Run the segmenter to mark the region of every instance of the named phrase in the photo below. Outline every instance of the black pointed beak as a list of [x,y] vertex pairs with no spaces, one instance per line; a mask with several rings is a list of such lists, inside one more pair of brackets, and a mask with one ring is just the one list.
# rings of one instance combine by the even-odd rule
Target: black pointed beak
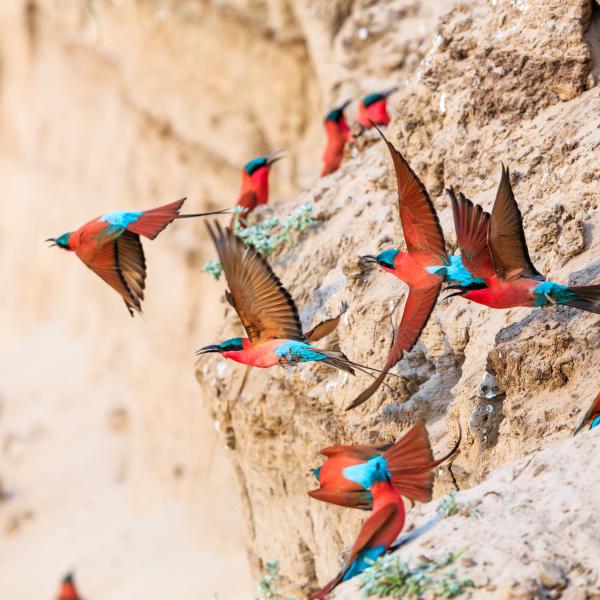
[[359,256],[359,261],[367,263],[371,262],[378,263],[377,258],[376,256],[372,255],[362,255],[364,256]]
[[[453,297],[457,296],[461,296],[464,294],[465,290],[461,288],[457,291],[446,296],[441,300],[443,302],[448,300]],[[447,288],[445,289],[456,289],[456,285],[455,287]]]
[[56,238],[49,238],[43,241],[47,242],[51,242],[51,243],[49,247],[57,246],[58,245],[56,242]]
[[220,352],[220,345],[216,345],[212,344],[214,345],[209,345],[197,350],[195,354],[198,356],[203,354],[215,352]]
[[267,160],[267,165],[270,166],[272,165],[286,156],[286,154],[284,150],[279,150],[272,152],[265,156]]
[[343,111],[351,104],[352,100],[353,99],[348,99],[339,106],[339,109]]

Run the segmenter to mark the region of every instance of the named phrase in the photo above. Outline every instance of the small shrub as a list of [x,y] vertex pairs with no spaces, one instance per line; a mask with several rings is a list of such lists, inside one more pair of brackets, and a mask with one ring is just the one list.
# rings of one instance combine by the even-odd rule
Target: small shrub
[[360,585],[363,595],[396,598],[413,598],[417,599],[428,597],[453,598],[462,594],[474,585],[470,579],[458,578],[456,569],[443,570],[452,564],[460,554],[448,553],[440,561],[422,561],[412,568],[408,562],[402,562],[399,556],[394,554],[386,555],[378,559],[371,568],[365,571],[361,576]]
[[[275,560],[265,564],[265,568],[263,576],[259,582],[256,591],[258,600],[285,600],[279,588],[281,577],[279,570],[280,566],[279,561]],[[290,598],[287,600],[295,600],[294,598]]]
[[[313,207],[309,204],[303,204],[284,219],[283,223],[276,217],[271,217],[260,222],[252,224],[244,228],[239,225],[240,208],[234,208],[233,232],[245,243],[254,247],[262,256],[270,256],[284,245],[291,241],[293,232],[302,232],[314,222],[310,215]],[[222,273],[222,268],[219,262],[215,260],[210,260],[205,262],[202,270],[218,280]]]

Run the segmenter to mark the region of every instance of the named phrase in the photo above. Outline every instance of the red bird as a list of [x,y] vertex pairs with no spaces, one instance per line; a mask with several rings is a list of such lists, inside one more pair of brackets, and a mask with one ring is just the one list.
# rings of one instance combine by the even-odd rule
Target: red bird
[[576,435],[580,430],[589,425],[589,429],[592,429],[600,425],[600,391],[590,406],[590,407],[584,418],[580,424],[575,431]]
[[312,596],[318,600],[323,600],[341,581],[346,581],[359,574],[367,568],[392,545],[404,527],[405,521],[405,509],[401,494],[391,481],[389,473],[384,469],[380,469],[378,473],[374,475],[375,480],[370,489],[373,500],[373,507],[371,515],[363,525],[348,557],[337,576]]
[[348,409],[358,406],[371,397],[380,386],[388,372],[402,357],[404,352],[413,348],[428,320],[438,297],[444,276],[433,272],[429,269],[439,265],[451,265],[446,251],[443,233],[434,207],[425,187],[396,148],[388,141],[381,131],[377,129],[387,146],[393,161],[396,175],[399,213],[405,239],[407,250],[387,249],[376,255],[367,255],[361,258],[375,263],[407,284],[409,289],[401,321],[391,350],[382,372],[373,383],[352,402]]
[[[239,224],[246,227],[247,221],[247,217],[257,206],[268,202],[269,188],[269,174],[272,165],[284,156],[279,152],[274,152],[263,157],[256,158],[248,162],[244,167],[242,173],[242,184],[240,194],[236,204],[240,210],[238,214]],[[232,224],[236,216],[235,214],[232,219]]]
[[350,104],[351,100],[348,100],[338,107],[331,110],[326,116],[324,121],[327,137],[327,144],[322,158],[323,164],[321,172],[321,177],[334,172],[340,167],[343,157],[344,149],[346,144],[353,141],[350,129],[346,121],[344,114],[344,109]]
[[74,577],[72,573],[68,573],[62,580],[57,600],[82,600],[82,599],[77,590],[74,581]]
[[586,311],[600,314],[600,285],[566,286],[546,280],[534,267],[528,252],[522,221],[522,217],[514,196],[510,181],[509,170],[503,166],[501,178],[491,216],[461,194],[457,198],[452,190],[447,190],[452,200],[458,242],[465,267],[477,281],[465,284],[451,285],[446,289],[458,289],[450,297],[458,295],[473,301],[493,308],[536,307],[564,304]]
[[358,118],[358,122],[364,129],[370,129],[374,125],[385,126],[389,125],[390,119],[387,109],[387,97],[399,88],[393,87],[383,92],[370,94],[364,97],[359,103],[358,109],[359,111]]
[[319,500],[343,506],[367,510],[372,508],[372,493],[367,489],[371,486],[370,475],[374,470],[372,465],[379,460],[390,473],[390,480],[402,495],[414,502],[427,502],[431,500],[434,475],[433,469],[446,460],[456,451],[460,443],[460,437],[454,448],[441,459],[434,460],[427,431],[424,422],[420,419],[396,444],[378,445],[333,446],[324,449],[319,452],[328,458],[320,468],[312,470],[320,485],[319,489],[308,491],[310,496]]
[[74,232],[65,233],[56,238],[50,238],[45,240],[65,250],[75,252],[82,262],[121,295],[129,312],[133,316],[135,311],[141,313],[141,302],[144,298],[146,267],[144,254],[140,239],[140,234],[152,240],[168,225],[175,219],[205,216],[224,213],[224,210],[204,213],[187,214],[181,215],[179,212],[186,199],[184,198],[175,202],[148,211],[117,211],[105,214],[87,223]]

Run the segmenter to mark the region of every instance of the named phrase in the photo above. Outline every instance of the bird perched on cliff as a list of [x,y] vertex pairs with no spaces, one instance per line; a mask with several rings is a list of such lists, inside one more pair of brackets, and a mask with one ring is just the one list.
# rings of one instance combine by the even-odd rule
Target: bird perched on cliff
[[345,145],[353,140],[350,128],[345,118],[344,111],[347,106],[351,103],[350,99],[341,105],[331,110],[326,116],[324,121],[327,137],[326,145],[322,159],[323,164],[321,172],[321,176],[327,175],[335,171],[340,167],[343,157]]
[[434,460],[427,430],[423,421],[419,420],[396,444],[376,445],[332,446],[319,451],[327,458],[323,465],[313,471],[320,487],[307,493],[313,498],[338,505],[367,510],[372,508],[372,495],[369,489],[372,483],[371,476],[376,472],[375,463],[380,464],[390,472],[390,480],[403,496],[414,502],[427,502],[431,500],[434,476],[433,469],[452,456],[458,448],[461,437],[450,452],[440,459]]
[[318,600],[323,600],[340,582],[348,580],[364,571],[368,567],[391,546],[404,527],[405,521],[405,509],[401,493],[397,487],[392,483],[392,475],[386,465],[384,460],[381,456],[366,464],[368,468],[363,465],[348,466],[347,471],[354,469],[354,476],[358,479],[370,482],[369,491],[372,497],[372,511],[369,517],[363,525],[353,546],[339,573],[319,591],[315,593],[313,597]]
[[424,186],[400,153],[386,138],[381,131],[376,128],[388,147],[392,158],[396,175],[399,213],[406,243],[407,250],[403,252],[397,249],[386,249],[376,256],[368,255],[361,257],[364,261],[377,263],[384,270],[399,278],[409,286],[408,296],[404,306],[403,315],[387,360],[379,377],[351,403],[348,409],[358,406],[367,400],[380,386],[389,370],[401,359],[405,351],[410,351],[417,341],[430,316],[439,294],[444,275],[431,272],[429,267],[443,265],[452,270],[452,264],[446,252],[443,233],[433,204]]
[[152,240],[168,225],[175,219],[198,217],[225,213],[226,210],[189,214],[178,214],[186,199],[182,199],[157,208],[144,211],[118,211],[105,214],[83,225],[77,231],[65,233],[56,238],[48,238],[46,241],[66,250],[75,252],[81,261],[121,295],[129,312],[133,316],[135,311],[141,314],[141,303],[144,298],[144,292],[146,276],[146,263],[140,237],[142,235]]
[[246,226],[248,216],[257,206],[268,203],[269,193],[269,175],[272,165],[283,157],[282,151],[277,151],[262,157],[257,157],[250,161],[243,167],[242,174],[242,184],[240,193],[236,205],[238,208],[238,221],[241,226]]
[[491,216],[461,194],[457,197],[452,189],[448,190],[452,202],[458,243],[464,266],[476,280],[466,283],[458,283],[446,287],[457,291],[446,297],[460,296],[492,308],[541,307],[563,304],[594,313],[600,314],[600,285],[568,286],[548,281],[537,270],[530,259],[523,228],[522,217],[514,196],[510,181],[509,170],[503,166],[501,178]]
[[399,88],[393,87],[379,93],[373,93],[366,96],[359,102],[358,109],[358,123],[365,129],[370,129],[374,125],[385,126],[389,125],[390,119],[387,109],[387,100],[389,96]]
[[589,426],[589,429],[592,429],[600,425],[600,391],[592,403],[584,418],[580,424],[575,431],[574,434],[576,434],[584,428]]
[[224,357],[249,366],[268,368],[276,365],[291,366],[300,363],[316,361],[352,374],[355,367],[361,369],[366,368],[349,360],[342,352],[315,348],[310,343],[309,337],[323,337],[333,323],[321,324],[307,334],[303,332],[297,308],[291,296],[274,273],[265,259],[251,246],[247,246],[229,229],[225,230],[216,222],[214,228],[207,224],[210,235],[214,243],[229,286],[226,298],[238,314],[247,333],[247,338],[235,338],[201,348],[195,354],[219,353]]
[[67,573],[62,580],[57,598],[57,600],[82,600],[82,599],[77,590],[75,585],[73,573]]

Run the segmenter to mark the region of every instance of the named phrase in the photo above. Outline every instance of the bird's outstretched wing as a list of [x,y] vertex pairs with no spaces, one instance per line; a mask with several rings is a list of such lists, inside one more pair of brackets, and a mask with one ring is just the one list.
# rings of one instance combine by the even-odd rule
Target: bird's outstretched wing
[[337,316],[330,319],[327,319],[319,323],[309,331],[305,332],[305,337],[312,343],[316,342],[332,333],[337,327],[341,318],[348,309],[348,305],[344,303],[340,312]]
[[141,302],[144,298],[144,293],[146,274],[146,266],[144,254],[139,235],[128,231],[125,231],[116,238],[99,238],[93,239],[78,247],[77,254],[84,264],[99,276],[122,296],[129,311],[133,317],[134,311],[141,312]]
[[282,339],[304,341],[301,323],[297,309],[291,296],[265,260],[252,246],[247,246],[229,229],[223,229],[218,222],[212,226],[207,222],[208,230],[215,246],[229,286],[228,300],[238,313],[252,345],[272,339]]
[[385,365],[381,372],[374,382],[355,399],[346,410],[354,408],[362,404],[374,394],[383,382],[388,372],[402,357],[404,352],[410,351],[416,343],[432,312],[439,294],[441,285],[440,284],[427,288],[410,288],[403,312],[402,318],[391,350]]
[[520,276],[534,278],[541,278],[541,275],[534,266],[529,255],[525,238],[522,221],[522,216],[515,199],[511,185],[508,168],[502,166],[502,174],[491,216],[488,241],[496,274],[502,279],[512,279]]
[[485,212],[480,205],[475,204],[461,193],[456,196],[453,187],[446,190],[451,200],[457,239],[463,265],[473,277],[488,278],[495,274],[494,266],[488,243],[488,236],[490,217],[489,213]]
[[412,255],[423,259],[427,264],[436,265],[447,264],[448,261],[443,234],[434,206],[424,186],[401,154],[387,139],[378,127],[375,127],[386,144],[392,157],[396,175],[400,218],[408,251]]

